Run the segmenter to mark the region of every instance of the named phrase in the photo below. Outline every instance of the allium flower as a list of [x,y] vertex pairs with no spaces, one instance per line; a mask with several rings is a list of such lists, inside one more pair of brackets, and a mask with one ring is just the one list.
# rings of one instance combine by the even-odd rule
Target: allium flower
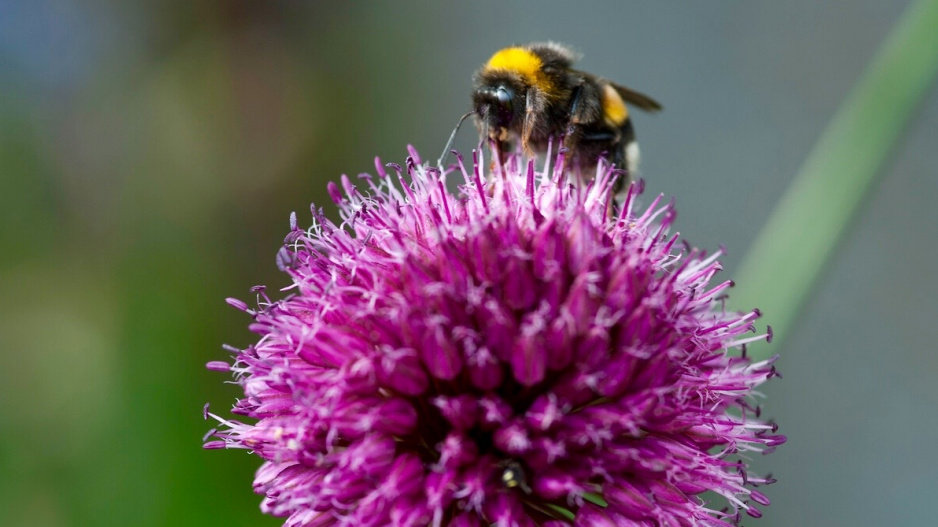
[[[423,166],[413,150],[405,170],[395,164],[391,174],[376,160],[377,178],[362,174],[357,187],[346,177],[328,189],[341,210],[342,225],[335,225],[314,207],[312,228],[301,230],[291,216],[291,231],[277,260],[293,280],[290,296],[273,301],[258,287],[258,310],[234,299],[228,302],[252,315],[259,342],[237,353],[234,365],[213,361],[208,368],[234,372],[245,393],[232,410],[257,422],[248,424],[211,415],[225,426],[210,433],[206,448],[245,448],[265,459],[253,482],[264,512],[285,518],[288,526],[622,526],[721,526],[739,522],[742,511],[757,517],[768,499],[754,488],[771,480],[746,473],[746,454],[767,451],[784,441],[773,425],[760,420],[752,389],[776,374],[770,361],[753,363],[736,349],[769,335],[748,335],[759,312],[731,313],[721,307],[729,281],[709,284],[721,267],[716,258],[682,246],[667,232],[674,219],[673,208],[656,200],[643,212],[634,210],[639,186],[632,185],[616,215],[609,205],[615,172],[600,164],[592,184],[570,184],[560,155],[541,171],[515,154],[486,177],[479,161],[468,173],[461,162],[447,175]],[[458,196],[447,191],[445,179],[463,176]]]

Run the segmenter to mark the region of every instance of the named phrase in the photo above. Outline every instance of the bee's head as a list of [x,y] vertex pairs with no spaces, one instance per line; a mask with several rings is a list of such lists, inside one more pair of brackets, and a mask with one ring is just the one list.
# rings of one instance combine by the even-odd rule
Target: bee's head
[[526,90],[526,86],[520,79],[516,79],[509,73],[498,72],[500,74],[484,73],[479,75],[473,97],[473,107],[480,125],[485,130],[494,138],[509,132],[519,132],[524,119]]

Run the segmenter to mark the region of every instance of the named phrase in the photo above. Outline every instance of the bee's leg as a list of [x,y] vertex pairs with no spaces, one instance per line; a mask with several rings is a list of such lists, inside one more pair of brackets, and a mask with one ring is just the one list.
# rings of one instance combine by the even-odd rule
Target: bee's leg
[[584,84],[582,83],[575,87],[572,95],[567,124],[563,134],[562,145],[572,152],[575,148],[582,134],[580,125],[583,122],[582,107]]
[[605,139],[593,137],[596,133],[603,134],[595,130],[586,130],[595,127],[595,123],[601,122],[603,117],[600,94],[594,84],[589,82],[580,82],[574,89],[571,98],[567,126],[564,132],[563,145],[569,150],[572,157],[577,158],[584,157],[573,164],[584,166],[594,164],[595,156],[591,153],[585,157],[586,152],[580,152],[581,146],[586,146],[582,143],[594,143]]
[[495,137],[489,137],[480,142],[479,147],[480,151],[487,150],[487,154],[491,156],[487,164],[487,172],[490,177],[500,172],[498,167],[504,167],[507,160],[508,143]]
[[630,119],[627,119],[619,129],[619,136],[612,155],[612,160],[616,168],[625,172],[620,174],[613,187],[612,214],[618,214],[618,208],[624,200],[626,192],[631,182],[635,181],[639,160],[639,148],[635,138],[635,134]]
[[529,144],[531,135],[533,133],[537,118],[537,114],[532,104],[533,98],[529,97],[525,115],[522,127],[521,142],[522,151],[524,155],[529,156],[533,154]]
[[525,117],[522,125],[521,142],[522,150],[525,155],[533,155],[530,141],[533,134],[536,138],[544,136],[544,125],[539,123],[546,110],[548,101],[544,95],[536,92],[535,90],[528,90],[525,101]]
[[[614,164],[617,168],[621,167],[619,160],[622,148],[618,131],[610,129],[589,129],[581,132],[577,145],[580,164],[583,168],[593,172],[597,169],[598,159],[602,156],[608,156],[607,160]],[[589,180],[594,176],[591,172]]]
[[628,186],[632,179],[632,169],[631,164],[628,159],[628,151],[631,145],[637,148],[637,144],[633,140],[627,144],[623,141],[617,143],[612,154],[612,162],[615,168],[626,171],[624,173],[620,173],[614,184],[613,189],[614,201],[618,203],[623,197],[623,192]]
[[634,181],[638,169],[640,153],[636,139],[634,129],[630,119],[626,119],[619,130],[620,138],[617,148],[615,163],[617,168],[626,170],[627,174],[618,181],[616,188],[616,192],[618,193],[624,190],[628,185],[630,181]]
[[507,161],[508,155],[509,150],[510,152],[510,144],[506,141],[499,140],[495,140],[493,143],[499,165],[504,166]]
[[575,87],[571,99],[567,127],[565,134],[567,136],[573,135],[576,125],[582,122],[582,116],[579,112],[580,110],[584,84],[581,83]]

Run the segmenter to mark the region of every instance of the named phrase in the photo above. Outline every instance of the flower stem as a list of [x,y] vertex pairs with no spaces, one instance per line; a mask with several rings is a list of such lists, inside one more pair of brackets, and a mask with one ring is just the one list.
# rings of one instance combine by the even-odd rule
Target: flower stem
[[[730,296],[736,309],[749,309],[758,304],[772,325],[777,345],[784,341],[828,262],[882,168],[930,87],[938,71],[938,0],[915,0],[903,13],[860,80],[838,110],[790,187],[775,209],[745,258],[736,280],[740,287]],[[754,359],[764,358],[768,351],[763,344],[749,349]]]

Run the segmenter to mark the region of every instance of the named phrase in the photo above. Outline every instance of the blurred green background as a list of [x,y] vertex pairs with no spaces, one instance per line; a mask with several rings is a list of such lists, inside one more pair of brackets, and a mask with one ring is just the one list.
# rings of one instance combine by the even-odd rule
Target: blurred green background
[[[471,74],[493,51],[510,43],[555,39],[584,52],[582,67],[651,94],[666,105],[660,116],[635,115],[649,196],[661,192],[677,197],[680,232],[698,247],[729,246],[726,276],[731,276],[777,200],[907,2],[890,0],[673,2],[431,2],[118,1],[0,0],[0,524],[14,526],[280,525],[261,515],[250,485],[258,460],[241,451],[201,451],[202,406],[207,400],[223,415],[238,394],[225,375],[204,370],[205,361],[227,358],[220,344],[249,345],[248,318],[222,302],[227,295],[250,300],[249,286],[286,286],[273,261],[292,210],[308,225],[310,201],[326,205],[325,183],[341,175],[373,170],[373,156],[401,163],[411,142],[429,159],[437,156],[458,116],[467,109]],[[777,418],[791,442],[755,464],[781,480],[767,491],[773,502],[757,525],[931,525],[933,497],[938,493],[938,401],[937,246],[938,92],[933,88],[877,188],[781,354],[784,377],[768,386],[767,414]],[[474,133],[467,128],[457,146],[469,149]]]

